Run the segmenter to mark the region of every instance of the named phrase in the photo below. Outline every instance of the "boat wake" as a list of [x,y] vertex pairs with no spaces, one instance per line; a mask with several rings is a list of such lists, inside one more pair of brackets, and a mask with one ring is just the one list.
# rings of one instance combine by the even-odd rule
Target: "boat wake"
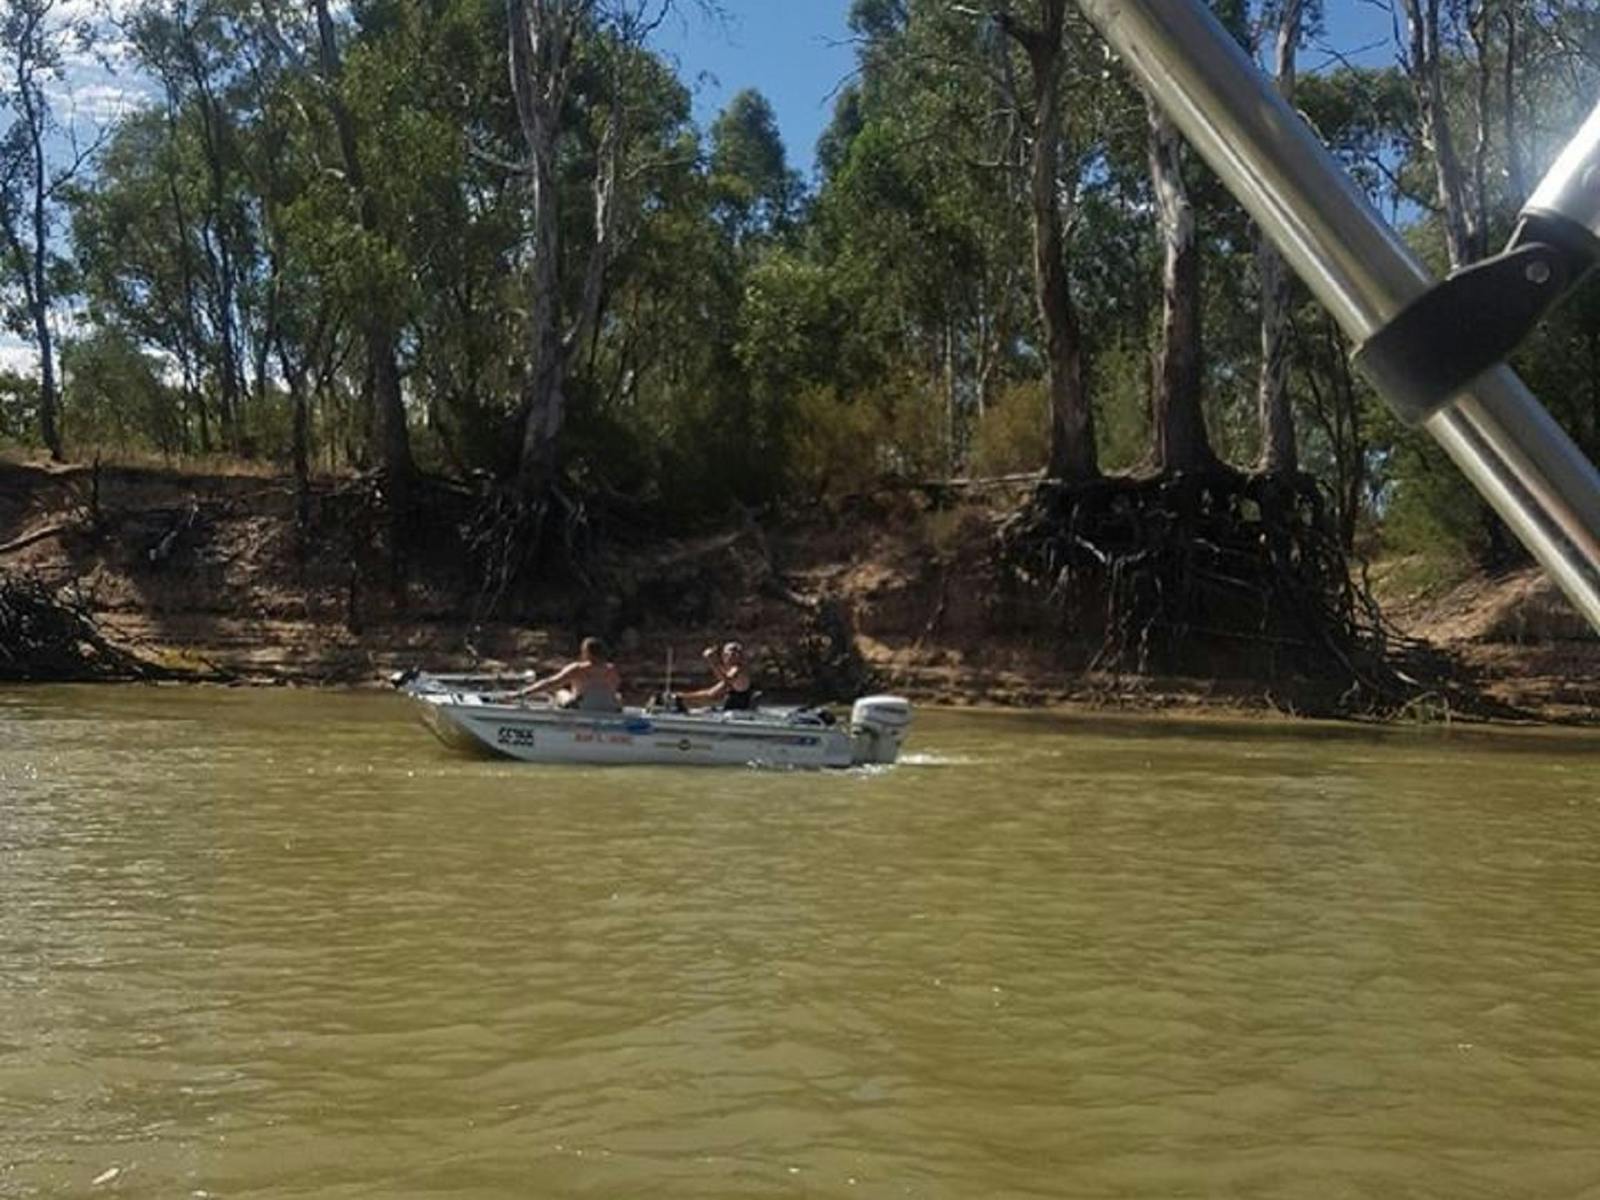
[[898,759],[899,765],[917,767],[940,767],[981,765],[982,760],[965,755],[948,755],[926,752],[902,753]]

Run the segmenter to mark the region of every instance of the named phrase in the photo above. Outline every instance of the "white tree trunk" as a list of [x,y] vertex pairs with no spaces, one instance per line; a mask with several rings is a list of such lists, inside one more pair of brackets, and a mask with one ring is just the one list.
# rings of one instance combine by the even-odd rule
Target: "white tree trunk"
[[1193,209],[1182,176],[1183,141],[1174,124],[1153,102],[1147,104],[1150,129],[1149,159],[1160,237],[1164,247],[1162,336],[1157,359],[1152,410],[1151,466],[1165,472],[1205,467],[1215,462],[1206,431],[1201,400],[1202,372],[1200,305],[1200,257]]
[[1063,44],[1066,0],[1043,0],[1039,28],[1023,26],[1003,11],[999,14],[1003,30],[1020,44],[1029,56],[1033,75],[1032,154],[1028,187],[1032,214],[1035,293],[1044,338],[1051,421],[1048,473],[1052,478],[1073,481],[1091,480],[1099,474],[1093,415],[1084,380],[1083,345],[1066,262],[1059,171],[1062,134],[1061,79],[1065,54]]
[[560,117],[570,84],[574,43],[580,29],[595,16],[597,0],[508,0],[511,84],[526,149],[532,226],[530,276],[530,369],[524,388],[522,429],[518,463],[518,486],[526,498],[542,496],[555,481],[558,439],[566,417],[565,382],[571,354],[597,320],[603,294],[606,268],[613,254],[618,225],[617,195],[623,134],[624,99],[620,83],[614,86],[598,151],[592,190],[594,202],[594,241],[583,276],[576,313],[565,323],[561,302],[562,269],[561,212],[557,167],[561,136]]
[[[1291,282],[1285,263],[1269,239],[1258,231],[1258,265],[1261,293],[1261,361],[1258,385],[1258,416],[1262,442],[1259,469],[1266,474],[1289,474],[1298,469],[1295,429],[1288,388],[1289,368],[1288,322]],[[1275,71],[1277,87],[1286,102],[1292,105],[1296,81],[1296,56],[1302,17],[1302,0],[1283,0],[1275,41]]]
[[1400,0],[1407,23],[1407,52],[1404,64],[1417,100],[1422,142],[1434,159],[1436,195],[1444,225],[1451,268],[1456,269],[1481,257],[1485,250],[1482,212],[1472,203],[1457,150],[1443,85],[1441,40],[1441,0]]

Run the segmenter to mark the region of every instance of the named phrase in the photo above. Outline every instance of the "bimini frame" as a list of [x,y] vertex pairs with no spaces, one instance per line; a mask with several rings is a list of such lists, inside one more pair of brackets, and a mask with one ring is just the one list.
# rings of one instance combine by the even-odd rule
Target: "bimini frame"
[[1530,200],[1510,249],[1482,271],[1470,267],[1439,286],[1300,118],[1203,5],[1195,0],[1079,0],[1080,7],[1266,233],[1355,344],[1357,364],[1400,415],[1436,439],[1595,628],[1600,631],[1600,475],[1502,359],[1533,323],[1600,255],[1600,109],[1596,110]]

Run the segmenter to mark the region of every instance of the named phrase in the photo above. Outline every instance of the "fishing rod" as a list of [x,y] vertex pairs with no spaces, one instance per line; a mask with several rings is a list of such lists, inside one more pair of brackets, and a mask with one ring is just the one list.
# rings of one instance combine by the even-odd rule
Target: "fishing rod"
[[1200,0],[1078,0],[1079,6],[1356,345],[1355,364],[1402,419],[1432,435],[1590,623],[1600,632],[1600,474],[1503,360],[1554,303],[1600,258],[1600,107],[1594,112],[1529,199],[1506,251],[1436,282],[1293,109]]

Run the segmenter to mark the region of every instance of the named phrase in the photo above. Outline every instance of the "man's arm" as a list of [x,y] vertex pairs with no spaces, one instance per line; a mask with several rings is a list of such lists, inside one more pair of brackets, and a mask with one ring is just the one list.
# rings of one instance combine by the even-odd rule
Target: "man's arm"
[[719,682],[724,685],[729,682],[730,675],[723,665],[718,647],[709,647],[703,651],[703,657]]
[[678,693],[678,698],[687,703],[713,701],[720,699],[727,693],[728,686],[725,680],[721,679],[704,689],[691,692]]
[[547,679],[534,681],[520,690],[516,695],[525,695],[550,690],[570,678],[577,669],[579,664],[569,663]]

